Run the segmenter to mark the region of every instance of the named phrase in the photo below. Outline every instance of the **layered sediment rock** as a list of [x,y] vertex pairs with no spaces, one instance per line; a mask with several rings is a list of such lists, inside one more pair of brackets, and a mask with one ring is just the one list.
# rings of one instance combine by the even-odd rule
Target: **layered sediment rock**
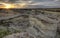
[[[59,18],[57,17],[58,15],[56,13],[46,13],[46,12],[45,13],[40,11],[39,12],[35,10],[35,11],[29,11],[29,13],[27,12],[28,10],[27,10],[22,14],[20,12],[17,12],[18,14],[15,14],[16,15],[10,16],[8,17],[6,16],[7,18],[5,19],[5,17],[4,18],[2,18],[0,16],[1,20],[0,20],[1,24],[0,24],[2,27],[4,27],[7,29],[11,32],[13,33],[11,35],[8,35],[3,38],[55,38],[56,35],[56,31],[57,31],[57,25],[59,23]],[[15,30],[18,30],[19,31],[19,33],[17,32],[17,33],[15,33]],[[9,11],[8,11],[9,12]],[[14,12],[14,11],[13,11]],[[38,13],[38,14],[37,14]],[[7,19],[8,18],[8,19]],[[27,33],[28,33],[28,34]],[[26,35],[25,35],[26,34]],[[25,35],[25,36],[24,35]],[[27,36],[26,36],[27,35]],[[30,37],[31,36],[31,37]]]

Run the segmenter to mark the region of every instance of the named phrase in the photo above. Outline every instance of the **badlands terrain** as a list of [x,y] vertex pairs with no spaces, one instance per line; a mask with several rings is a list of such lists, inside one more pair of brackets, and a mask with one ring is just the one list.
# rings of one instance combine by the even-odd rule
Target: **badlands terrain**
[[55,8],[57,9],[51,8],[50,9],[46,8],[47,9],[0,9],[0,38],[60,38],[59,35],[60,37],[60,9]]

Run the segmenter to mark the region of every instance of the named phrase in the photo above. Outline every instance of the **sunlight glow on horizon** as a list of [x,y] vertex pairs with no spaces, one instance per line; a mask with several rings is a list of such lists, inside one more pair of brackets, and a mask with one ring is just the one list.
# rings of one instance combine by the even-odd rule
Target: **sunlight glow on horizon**
[[1,4],[0,7],[1,8],[7,9],[14,8],[25,8],[26,7],[26,3],[14,4],[6,3],[0,3]]

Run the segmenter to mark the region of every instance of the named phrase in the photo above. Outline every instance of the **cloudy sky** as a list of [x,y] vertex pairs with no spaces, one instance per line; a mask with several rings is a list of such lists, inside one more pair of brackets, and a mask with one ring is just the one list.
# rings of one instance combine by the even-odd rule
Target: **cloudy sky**
[[7,2],[11,2],[15,4],[18,3],[16,4],[20,3],[18,4],[22,3],[26,3],[27,7],[32,8],[59,8],[60,6],[60,0],[0,0],[0,1]]

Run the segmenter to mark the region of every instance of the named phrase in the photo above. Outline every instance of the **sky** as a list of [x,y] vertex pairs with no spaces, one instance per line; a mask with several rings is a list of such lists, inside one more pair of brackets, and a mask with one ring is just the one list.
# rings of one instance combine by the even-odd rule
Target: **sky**
[[15,4],[25,3],[27,8],[60,8],[60,0],[0,0],[0,1],[7,2],[11,2]]

